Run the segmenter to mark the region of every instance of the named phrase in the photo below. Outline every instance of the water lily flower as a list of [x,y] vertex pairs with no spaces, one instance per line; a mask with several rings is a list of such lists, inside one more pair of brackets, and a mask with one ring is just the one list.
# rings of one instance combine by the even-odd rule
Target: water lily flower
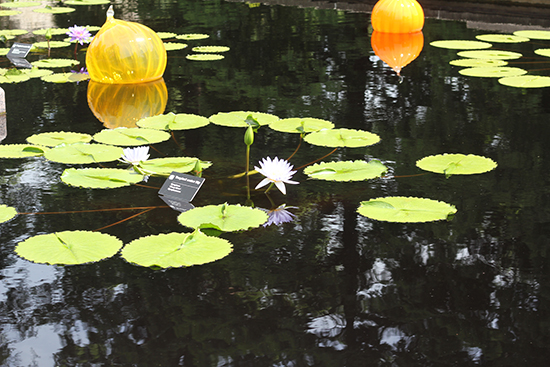
[[71,37],[70,41],[73,42],[78,42],[81,46],[85,43],[89,43],[91,41],[92,37],[91,33],[90,33],[86,27],[79,26],[75,25],[74,27],[70,27],[68,28],[69,30],[66,34]]
[[149,146],[140,146],[142,147],[130,148],[126,148],[123,150],[123,154],[119,161],[131,164],[135,166],[140,164],[141,162],[146,161],[149,157],[148,150],[149,152]]
[[293,166],[288,161],[275,157],[272,161],[270,157],[268,157],[259,162],[260,168],[256,166],[254,167],[256,171],[260,173],[266,177],[256,186],[256,189],[260,188],[268,184],[275,184],[280,191],[284,194],[286,193],[285,183],[290,184],[297,184],[300,182],[292,181],[290,180],[296,171],[292,171]]
[[268,216],[268,220],[263,225],[264,228],[272,224],[279,225],[284,223],[294,221],[295,215],[286,209],[297,209],[297,207],[291,206],[286,207],[286,204],[283,204],[273,210],[269,210],[261,209],[267,212]]

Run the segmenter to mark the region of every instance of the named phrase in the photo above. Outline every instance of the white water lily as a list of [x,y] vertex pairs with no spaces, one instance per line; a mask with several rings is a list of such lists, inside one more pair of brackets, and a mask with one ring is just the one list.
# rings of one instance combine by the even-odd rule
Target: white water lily
[[256,189],[260,188],[268,184],[275,184],[280,191],[284,194],[286,193],[285,183],[290,184],[298,184],[299,182],[290,180],[296,171],[292,171],[293,166],[287,161],[276,157],[272,160],[268,157],[259,162],[261,168],[254,166],[255,170],[266,177],[256,186]]
[[120,161],[134,165],[134,166],[139,164],[144,161],[146,161],[149,157],[149,146],[140,146],[142,147],[130,148],[126,148],[123,150],[123,154]]

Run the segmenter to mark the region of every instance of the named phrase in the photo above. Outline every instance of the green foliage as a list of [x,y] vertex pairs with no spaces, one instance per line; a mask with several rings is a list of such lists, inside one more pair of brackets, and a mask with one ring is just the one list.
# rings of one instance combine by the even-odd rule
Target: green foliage
[[194,54],[190,55],[186,55],[187,60],[200,61],[214,61],[223,59],[224,57],[223,55],[213,54]]
[[209,35],[205,34],[183,34],[175,37],[176,39],[189,40],[199,40],[209,38]]
[[472,51],[460,51],[457,55],[461,57],[483,59],[492,59],[505,60],[518,59],[523,56],[521,53],[509,51],[493,50],[476,50]]
[[219,205],[211,205],[192,209],[182,213],[178,217],[178,221],[185,226],[193,228],[210,228],[226,232],[237,231],[257,227],[266,222],[268,218],[267,214],[261,210],[239,205],[230,205],[226,203]]
[[408,197],[384,197],[361,202],[357,212],[362,215],[375,220],[393,222],[426,222],[449,219],[457,211],[455,207],[449,204],[442,202],[424,198]]
[[184,49],[188,47],[188,45],[183,43],[165,42],[164,41],[164,46],[167,52],[168,51],[172,51]]
[[140,163],[138,167],[142,169],[147,173],[164,176],[168,176],[172,172],[187,173],[193,171],[197,163],[200,162],[200,166],[205,169],[211,166],[212,162],[201,161],[197,158],[189,157],[169,157],[165,158],[151,159]]
[[305,136],[304,140],[313,145],[332,147],[360,147],[369,146],[377,143],[380,141],[380,137],[376,134],[365,131],[341,128],[342,129],[323,130],[311,133]]
[[7,206],[3,204],[0,204],[0,223],[3,223],[8,221],[12,219],[18,214],[15,208]]
[[34,134],[26,139],[31,144],[44,146],[51,147],[57,146],[63,144],[84,143],[88,143],[92,140],[92,136],[88,134],[71,132],[49,132],[45,133]]
[[543,49],[537,49],[533,52],[535,52],[535,54],[546,57],[550,57],[550,50],[549,48],[545,48]]
[[473,59],[465,58],[463,59],[459,59],[450,61],[449,63],[454,66],[469,67],[491,67],[504,66],[508,64],[508,62],[503,60],[478,59]]
[[19,8],[28,7],[39,6],[42,4],[39,2],[33,2],[19,1],[15,1],[13,2],[9,2],[0,4],[0,6],[10,8]]
[[210,123],[209,119],[202,116],[191,114],[180,113],[180,114],[169,113],[167,114],[154,116],[145,118],[137,121],[136,123],[139,127],[160,130],[183,130],[194,129],[206,126]]
[[138,128],[128,128],[122,127],[120,128],[103,130],[93,136],[94,140],[101,143],[122,146],[137,146],[158,143],[170,139],[170,134],[166,132],[152,129]]
[[324,129],[333,129],[335,125],[331,122],[326,120],[311,118],[305,117],[307,118],[292,118],[282,119],[274,122],[269,125],[270,128],[277,131],[291,133],[309,133],[317,131]]
[[156,32],[156,34],[160,37],[158,38],[165,39],[169,39],[174,38],[178,35],[176,33],[168,32]]
[[131,263],[142,266],[151,267],[171,268],[184,267],[204,264],[218,260],[228,255],[232,250],[233,246],[229,241],[219,238],[207,236],[198,229],[191,233],[172,233],[143,237],[133,241],[126,245],[121,252],[122,258]]
[[9,16],[21,14],[23,12],[12,10],[0,10],[0,17],[5,16]]
[[40,78],[42,80],[46,82],[57,83],[62,83],[77,82],[90,79],[88,74],[80,73],[55,73],[53,74],[44,76]]
[[0,145],[0,158],[22,158],[39,156],[44,154],[47,149],[39,146],[26,144],[6,144],[4,145]]
[[110,4],[110,0],[66,0],[65,2],[64,0],[64,4],[69,5],[97,5]]
[[280,119],[274,115],[260,112],[240,111],[233,111],[231,112],[221,112],[216,114],[209,117],[209,120],[213,123],[217,125],[231,127],[247,127],[250,125],[246,122],[250,115],[254,120],[256,120],[261,126],[268,125]]
[[[4,83],[8,84],[24,82],[24,81],[28,81],[30,78],[28,75],[21,73],[17,75],[9,74],[9,71],[5,74],[0,76],[0,84]],[[15,69],[13,70],[18,70],[16,69]]]
[[36,67],[31,68],[33,69],[26,69],[22,70],[22,73],[30,78],[40,78],[53,74],[53,71],[48,69],[40,69]]
[[537,88],[550,87],[550,77],[546,76],[528,75],[522,75],[524,76],[519,76],[502,78],[498,80],[499,83],[507,86],[519,88]]
[[143,175],[132,170],[128,170],[111,168],[92,168],[80,169],[70,168],[65,170],[61,176],[61,180],[65,183],[72,186],[78,187],[98,189],[118,188],[137,183],[143,180]]
[[520,31],[515,31],[513,34],[520,37],[526,37],[531,39],[544,40],[550,40],[550,31],[540,30],[518,30]]
[[311,178],[322,180],[335,181],[361,181],[376,178],[382,176],[387,171],[387,167],[377,160],[371,160],[370,162],[362,161],[345,161],[321,163],[310,166],[304,169],[304,173],[308,175]]
[[41,42],[37,42],[33,43],[33,47],[40,48],[46,48],[44,49],[53,48],[60,48],[67,47],[71,45],[71,43],[62,41],[52,41],[46,42],[48,41],[45,41]]
[[68,28],[44,28],[42,29],[34,30],[32,33],[36,35],[46,36],[46,33],[50,33],[52,36],[55,35],[64,35],[68,32]]
[[517,76],[526,74],[527,70],[515,67],[475,67],[459,70],[459,73],[466,76],[479,77],[499,78],[504,77]]
[[37,9],[33,9],[33,12],[39,13],[52,14],[62,14],[74,12],[76,10],[75,8],[65,7],[51,7],[47,6],[49,7]]
[[194,52],[203,53],[215,53],[226,52],[230,50],[230,48],[226,46],[197,46],[192,48],[193,53]]
[[484,173],[495,169],[498,165],[492,159],[476,155],[452,154],[443,154],[441,155],[429,156],[421,159],[416,162],[416,165],[420,168],[427,171],[444,174],[448,177],[452,175],[464,175]]
[[104,162],[114,161],[120,158],[123,152],[123,148],[101,144],[96,144],[76,143],[74,144],[57,146],[57,147],[47,150],[44,155],[46,159],[60,163],[73,164],[82,164]]
[[468,40],[437,40],[439,41],[434,41],[429,44],[435,47],[441,48],[452,49],[465,50],[480,49],[484,49],[492,47],[492,44],[484,42]]
[[[19,29],[2,29],[4,30],[0,30],[0,35],[11,36],[16,36],[23,35],[29,33],[27,30]],[[0,6],[2,6],[7,4],[9,3],[2,3],[4,4],[0,4]]]
[[76,65],[80,63],[78,60],[70,59],[40,59],[42,60],[35,61],[31,63],[32,65],[36,67],[49,68],[63,68],[70,67]]
[[44,234],[31,237],[24,241],[17,244],[15,251],[19,256],[33,262],[49,264],[70,265],[82,264],[96,262],[113,256],[119,251],[123,244],[119,239],[111,235],[98,232],[82,231],[65,231],[48,234]]
[[485,34],[483,35],[478,35],[475,37],[479,40],[488,42],[501,43],[517,43],[528,42],[530,39],[526,37],[521,37],[516,35],[498,34]]

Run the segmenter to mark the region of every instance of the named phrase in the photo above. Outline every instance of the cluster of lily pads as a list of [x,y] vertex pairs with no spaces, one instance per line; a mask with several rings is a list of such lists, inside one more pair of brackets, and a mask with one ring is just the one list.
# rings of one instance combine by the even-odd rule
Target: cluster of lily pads
[[[550,87],[550,76],[529,74],[527,70],[518,67],[508,66],[510,60],[520,60],[524,55],[518,52],[505,50],[493,49],[493,43],[497,43],[509,45],[516,43],[521,43],[533,40],[550,40],[550,31],[528,30],[520,30],[510,34],[486,34],[476,36],[477,41],[469,40],[440,40],[431,42],[431,46],[442,48],[460,50],[457,54],[461,59],[450,61],[450,65],[465,67],[458,72],[464,76],[498,78],[499,83],[510,87],[527,88],[535,88]],[[539,48],[533,52],[537,55],[550,58],[550,48]]]
[[[66,184],[87,189],[108,189],[119,188],[140,182],[148,175],[167,177],[172,171],[199,174],[212,164],[195,157],[176,157],[148,159],[148,155],[139,159],[127,158],[122,147],[135,147],[159,143],[170,139],[170,131],[202,128],[211,123],[227,127],[250,128],[252,121],[257,128],[266,126],[278,132],[298,134],[307,143],[318,146],[337,148],[366,147],[380,142],[380,136],[367,131],[337,128],[329,121],[313,118],[293,118],[281,119],[274,115],[258,112],[234,111],[218,113],[208,118],[196,115],[168,113],[139,120],[136,128],[105,129],[93,135],[71,132],[51,132],[32,135],[27,138],[27,144],[0,145],[0,158],[17,158],[40,157],[63,164],[95,164],[121,161],[131,164],[129,168],[106,167],[66,168],[59,179]],[[270,220],[264,209],[224,203],[195,208],[180,214],[177,219],[180,224],[195,230],[191,233],[173,233],[142,237],[127,244],[120,253],[122,258],[133,264],[165,268],[195,265],[217,260],[232,252],[232,245],[229,241],[203,233],[207,229],[220,233],[245,230],[258,227]],[[85,231],[65,231],[31,237],[17,245],[15,253],[33,262],[53,264],[79,264],[97,261],[116,255],[123,246],[120,240],[108,234]],[[425,198],[405,197],[383,197],[361,202],[357,211],[362,215],[377,220],[397,222],[426,222],[447,219],[457,211],[453,205]],[[368,161],[341,161],[316,163],[305,168],[304,173],[311,179],[342,182],[361,181],[382,177],[387,171],[387,167],[377,160]],[[474,155],[444,154],[422,158],[417,163],[418,168],[447,175],[483,173],[494,169],[497,165],[491,159]],[[8,221],[18,214],[12,206],[0,205],[0,222]]]

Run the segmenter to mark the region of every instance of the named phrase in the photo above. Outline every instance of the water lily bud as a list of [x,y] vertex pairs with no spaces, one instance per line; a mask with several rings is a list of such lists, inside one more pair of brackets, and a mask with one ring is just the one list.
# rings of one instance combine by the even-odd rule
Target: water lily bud
[[244,136],[244,141],[247,146],[249,146],[253,144],[254,138],[254,131],[252,126],[248,126]]
[[192,172],[197,176],[200,177],[202,176],[202,167],[201,163],[199,159],[197,159],[197,160],[194,167]]

